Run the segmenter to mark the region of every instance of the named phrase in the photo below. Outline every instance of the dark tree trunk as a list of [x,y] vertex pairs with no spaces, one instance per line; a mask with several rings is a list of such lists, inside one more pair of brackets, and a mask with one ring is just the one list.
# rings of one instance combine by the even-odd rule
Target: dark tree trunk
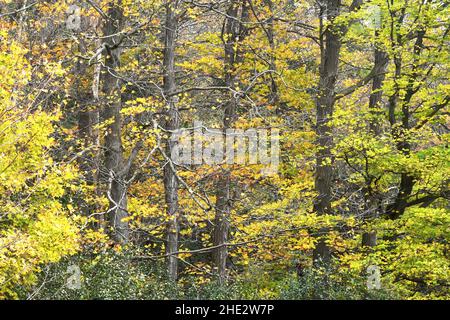
[[[218,246],[213,252],[213,262],[220,282],[224,282],[226,278],[226,266],[228,254],[227,244],[230,224],[231,200],[231,172],[226,169],[219,174],[216,185],[216,203],[214,224],[213,237],[213,245]],[[240,21],[246,21],[248,18],[248,7],[242,1],[233,1],[227,11],[227,16],[224,23],[222,38],[224,43],[225,67],[225,85],[230,88],[235,88],[238,83],[235,74],[235,65],[242,58],[240,50],[237,46],[237,42],[242,40],[245,36],[246,28]],[[238,97],[231,93],[227,104],[224,111],[223,126],[223,131],[225,135],[226,128],[230,128],[236,119],[236,109],[238,102]]]
[[379,119],[383,112],[381,105],[383,92],[381,91],[388,63],[388,54],[379,48],[375,48],[374,55],[374,68],[376,71],[372,81],[372,88],[371,93],[369,99],[369,110],[371,113],[373,118],[371,120],[369,126],[372,133],[376,135],[380,135],[381,131]]
[[325,266],[329,264],[331,260],[331,252],[329,247],[325,241],[325,239],[321,238],[316,245],[315,249],[313,251],[313,265],[317,267],[320,266]]
[[316,122],[317,144],[318,150],[316,154],[316,164],[315,187],[318,194],[314,206],[314,210],[319,214],[331,214],[332,185],[333,173],[332,160],[332,148],[333,144],[332,129],[329,123],[332,117],[335,99],[335,90],[338,72],[338,68],[341,43],[338,32],[340,30],[333,30],[332,22],[338,16],[340,8],[340,0],[329,0],[325,2],[326,6],[321,10],[325,15],[330,24],[324,32],[324,38],[321,59],[319,87],[319,91],[316,103]]
[[213,239],[213,245],[219,247],[213,251],[213,259],[217,274],[221,283],[225,281],[226,277],[226,265],[228,254],[226,244],[228,240],[228,236],[230,224],[229,217],[231,209],[230,188],[230,172],[227,170],[226,172],[222,173],[216,185],[216,209],[214,222]]
[[[398,89],[390,98],[390,103],[389,108],[392,120],[391,121],[393,135],[398,142],[397,145],[397,149],[402,153],[407,156],[410,154],[412,146],[408,140],[407,133],[410,129],[411,114],[409,109],[411,100],[413,96],[417,91],[414,87],[414,83],[416,79],[419,62],[420,54],[424,46],[423,42],[425,35],[425,30],[418,30],[416,40],[414,46],[414,58],[413,69],[408,84],[405,96],[401,101],[402,110],[401,125],[398,127],[395,126],[395,118],[393,115],[400,99]],[[390,219],[397,219],[402,216],[408,206],[408,199],[411,195],[415,184],[415,178],[408,172],[403,172],[400,177],[400,181],[399,190],[393,203],[387,206],[386,211],[387,214]],[[402,62],[400,58],[396,58],[396,79],[400,78],[401,74],[401,64]],[[401,46],[401,36],[398,43]]]
[[[78,136],[81,143],[78,149],[77,160],[79,168],[84,180],[90,186],[94,186],[97,193],[99,189],[99,181],[98,177],[99,169],[99,135],[98,124],[99,120],[98,97],[94,95],[92,89],[83,84],[88,81],[88,62],[82,59],[78,59],[75,64],[74,69],[74,83],[72,89],[72,95],[77,107]],[[86,201],[82,200],[81,209],[83,214],[87,216],[97,209],[94,205],[89,205]],[[95,23],[87,23],[89,17],[82,17],[81,31],[87,32],[89,28],[96,28]],[[79,41],[78,48],[81,55],[85,56],[87,51],[86,47],[83,41]],[[98,226],[99,228],[102,224],[101,222]]]
[[[385,78],[385,74],[389,61],[388,54],[376,45],[374,51],[374,67],[375,73],[372,82],[372,87],[369,99],[369,111],[372,117],[369,123],[369,131],[375,136],[381,134],[381,130],[380,120],[383,114],[382,99],[383,94],[382,87]],[[378,208],[371,212],[364,218],[368,219],[376,215],[376,210],[380,209],[381,204],[374,194],[371,186],[372,180],[368,180],[367,183],[367,196],[366,200],[370,211],[373,208]],[[369,239],[372,237],[372,233],[363,233],[363,245],[366,238]],[[377,29],[375,36],[377,37],[379,33]],[[375,245],[376,243],[376,233],[375,235]]]
[[377,244],[377,235],[375,231],[371,231],[371,232],[364,233],[362,236],[362,246],[373,247],[375,247]]
[[[329,0],[325,2],[325,7],[320,7],[320,12],[321,26],[323,26],[323,17],[325,14],[326,20],[330,24],[320,36],[321,44],[321,56],[319,90],[316,102],[316,126],[317,142],[315,184],[317,195],[314,205],[314,211],[318,214],[331,214],[332,189],[333,173],[333,164],[332,149],[333,145],[332,128],[329,123],[332,118],[335,99],[335,90],[338,73],[339,58],[341,45],[339,30],[333,29],[333,21],[339,15],[340,5],[340,0]],[[320,238],[313,253],[313,261],[315,265],[322,263],[327,263],[330,259],[330,250],[323,239]],[[321,230],[324,234],[327,230]]]
[[120,56],[119,49],[115,43],[116,37],[112,36],[118,33],[121,29],[123,21],[123,14],[119,4],[115,5],[111,5],[108,9],[108,19],[104,22],[103,32],[105,39],[103,44],[106,48],[103,72],[103,86],[102,88],[105,101],[104,107],[102,115],[103,120],[109,122],[106,128],[105,147],[105,164],[108,176],[105,177],[108,181],[107,195],[109,200],[108,221],[112,237],[117,243],[127,243],[129,240],[129,229],[128,222],[124,221],[127,216],[127,189],[124,183],[124,175],[122,171],[124,167],[122,139],[121,138],[122,121],[120,112],[121,108],[121,80],[115,75],[120,64]]
[[[176,101],[176,97],[172,94],[176,91],[175,70],[175,50],[177,23],[176,11],[177,1],[166,1],[166,10],[164,47],[163,70],[164,74],[163,81],[164,81],[163,88],[166,99],[168,104],[167,117],[165,125],[165,130],[175,130],[179,128],[179,116]],[[174,253],[178,251],[178,237],[179,233],[178,210],[178,181],[175,170],[175,166],[167,165],[164,168],[164,178],[165,200],[167,208],[168,221],[166,229],[166,247],[168,275],[171,280],[175,281],[178,276],[178,258]],[[166,145],[166,154],[170,157],[176,142],[168,139]]]
[[[88,185],[98,187],[98,167],[99,163],[98,154],[98,144],[99,134],[97,126],[99,119],[99,112],[96,106],[96,102],[91,92],[82,86],[82,79],[86,78],[87,65],[85,61],[80,60],[75,67],[75,81],[73,93],[78,109],[77,117],[78,123],[78,133],[81,143],[79,150],[79,156],[77,159],[81,173],[84,179]],[[85,204],[83,206],[83,214],[88,215],[95,209]],[[83,55],[86,52],[80,44],[80,50]]]
[[274,26],[274,5],[272,0],[265,0],[265,3],[268,7],[270,14],[269,18],[267,20],[267,27],[264,29],[268,40],[271,51],[269,63],[269,69],[274,72],[269,73],[270,79],[270,87],[269,104],[275,106],[278,114],[282,111],[280,103],[280,98],[278,90],[278,86],[275,80],[275,74],[277,71],[275,51],[276,45],[275,41]]

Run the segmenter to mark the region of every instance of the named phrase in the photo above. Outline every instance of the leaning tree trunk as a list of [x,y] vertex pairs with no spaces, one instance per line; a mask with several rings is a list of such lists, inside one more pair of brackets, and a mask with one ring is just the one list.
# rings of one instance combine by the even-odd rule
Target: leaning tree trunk
[[[176,97],[173,95],[176,89],[175,72],[175,48],[177,24],[176,10],[177,6],[177,1],[167,1],[166,6],[164,49],[163,69],[164,75],[163,79],[164,83],[163,88],[166,100],[168,105],[167,118],[164,128],[170,132],[179,128],[179,116],[176,103]],[[178,236],[179,232],[178,211],[178,181],[174,166],[168,164],[164,168],[164,178],[165,200],[167,208],[168,223],[166,229],[166,241],[167,269],[169,278],[174,281],[178,278],[178,259],[175,253],[178,251]],[[176,141],[168,139],[166,145],[166,154],[170,157],[175,146]]]

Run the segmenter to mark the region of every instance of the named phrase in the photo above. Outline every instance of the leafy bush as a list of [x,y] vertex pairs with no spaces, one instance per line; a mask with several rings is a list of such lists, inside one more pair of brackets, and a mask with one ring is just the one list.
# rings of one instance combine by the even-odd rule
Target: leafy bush
[[[92,299],[96,300],[123,299],[178,299],[178,287],[166,279],[160,263],[134,260],[131,252],[120,253],[110,250],[97,255],[81,255],[63,260],[58,263],[47,266],[41,273],[38,283],[31,291],[22,288],[22,298],[47,299]],[[80,271],[80,289],[72,289],[68,283],[74,274],[72,266],[78,267]]]
[[327,268],[313,268],[306,270],[303,276],[299,277],[293,276],[286,280],[285,287],[282,291],[280,297],[282,299],[309,300],[359,300],[364,299],[377,300],[394,299],[396,294],[387,288],[373,289],[368,289],[367,284],[367,276],[356,274],[341,270],[337,266],[332,266]]

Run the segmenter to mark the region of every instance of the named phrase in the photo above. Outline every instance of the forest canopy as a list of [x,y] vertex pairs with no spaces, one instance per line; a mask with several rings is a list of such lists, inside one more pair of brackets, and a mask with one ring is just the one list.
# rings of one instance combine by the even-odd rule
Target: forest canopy
[[0,299],[450,299],[450,152],[449,148],[450,62],[450,1],[439,0],[0,0]]

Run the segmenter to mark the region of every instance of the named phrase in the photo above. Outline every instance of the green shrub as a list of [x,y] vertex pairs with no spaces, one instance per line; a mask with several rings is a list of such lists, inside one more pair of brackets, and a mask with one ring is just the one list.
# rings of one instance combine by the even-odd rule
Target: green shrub
[[363,275],[353,274],[333,266],[326,268],[313,268],[306,270],[302,276],[298,277],[296,275],[286,279],[285,285],[280,295],[280,299],[305,300],[382,300],[395,298],[395,294],[387,288],[373,289],[368,289],[366,276]]

